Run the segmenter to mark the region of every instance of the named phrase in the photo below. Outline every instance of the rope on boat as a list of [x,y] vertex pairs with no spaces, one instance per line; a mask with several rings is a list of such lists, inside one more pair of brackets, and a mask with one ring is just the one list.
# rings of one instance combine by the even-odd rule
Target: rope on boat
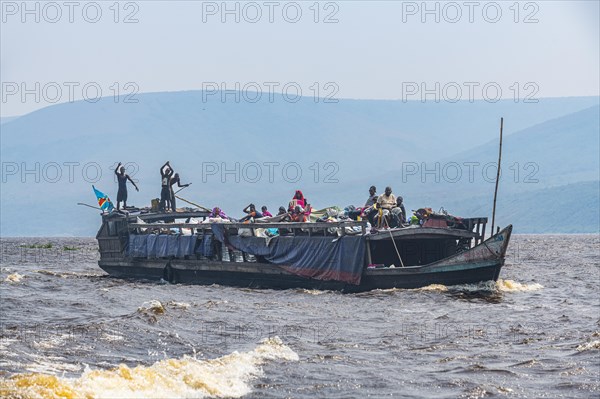
[[386,218],[384,216],[383,218],[384,224],[387,226],[391,239],[397,254],[398,258],[400,261],[402,267],[405,267],[401,257],[398,249],[395,242],[393,235],[391,231],[388,223]]

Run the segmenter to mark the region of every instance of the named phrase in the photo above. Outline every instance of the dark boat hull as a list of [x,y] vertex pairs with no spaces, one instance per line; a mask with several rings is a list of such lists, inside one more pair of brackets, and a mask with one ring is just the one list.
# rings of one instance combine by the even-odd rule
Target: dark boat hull
[[510,226],[472,249],[424,266],[401,267],[364,270],[360,285],[354,285],[336,281],[324,281],[297,276],[276,265],[266,263],[226,262],[189,259],[122,259],[100,260],[98,265],[113,277],[152,280],[162,280],[174,283],[209,285],[214,284],[250,288],[290,289],[295,288],[326,290],[338,290],[346,292],[359,292],[380,289],[400,288],[405,289],[417,288],[435,284],[447,286],[497,280],[502,267],[512,228]]

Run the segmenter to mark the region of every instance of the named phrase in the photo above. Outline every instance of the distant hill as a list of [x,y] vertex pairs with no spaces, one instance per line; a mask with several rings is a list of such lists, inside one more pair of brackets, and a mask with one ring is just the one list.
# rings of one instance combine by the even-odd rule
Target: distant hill
[[[496,221],[496,226],[514,225],[516,233],[600,233],[600,181],[590,181],[545,188],[539,188],[524,192],[500,193],[498,199]],[[488,233],[491,225],[493,191],[487,195],[481,195],[466,199],[460,199],[449,196],[443,202],[445,208],[453,213],[461,215],[476,215],[489,216]]]
[[[514,161],[538,162],[540,182],[530,186],[501,184],[501,194],[506,195],[528,190],[543,196],[547,187],[597,180],[598,97],[541,99],[536,105],[503,101],[493,104],[483,102],[435,103],[365,100],[341,100],[335,104],[316,103],[309,97],[295,103],[261,101],[257,103],[222,103],[217,95],[204,102],[202,92],[192,92],[140,94],[138,104],[115,103],[111,97],[93,104],[80,102],[52,106],[1,124],[3,180],[1,194],[1,235],[94,235],[98,221],[97,212],[74,205],[78,202],[94,203],[91,182],[114,198],[116,189],[112,170],[116,161],[135,162],[130,171],[139,182],[141,193],[130,190],[130,204],[146,205],[160,193],[158,168],[169,159],[185,181],[195,183],[181,195],[207,206],[219,205],[235,216],[251,201],[274,209],[288,202],[295,188],[301,188],[315,206],[359,204],[365,199],[368,186],[375,182],[382,192],[384,185],[391,184],[405,195],[408,207],[424,206],[440,199],[460,200],[453,212],[467,215],[465,199],[472,198],[484,204],[489,203],[491,183],[442,185],[413,182],[402,183],[400,172],[402,161],[435,163],[440,160],[496,160],[499,116],[505,116],[505,166]],[[263,170],[258,182],[234,179],[249,162],[256,162]],[[302,175],[298,181],[283,178],[281,166],[294,161],[301,167]],[[241,163],[237,173],[211,175],[206,174],[208,166],[235,168],[235,162]],[[82,167],[87,164],[101,168],[101,178],[93,180],[95,168],[87,169],[92,178],[82,178]],[[54,183],[42,175],[53,173],[51,161],[59,164],[61,175]],[[279,162],[273,181],[269,181],[269,171],[263,162]],[[540,222],[531,221],[532,225],[520,225],[522,232],[540,229]],[[65,162],[76,162],[72,183]],[[6,167],[18,167],[15,175],[8,173]],[[22,175],[24,167],[34,171]]]
[[8,122],[12,121],[18,118],[18,116],[15,116],[11,117],[0,117],[0,125],[1,125]]
[[[505,180],[511,188],[536,188],[538,183],[544,186],[558,185],[576,181],[600,180],[600,106],[594,106],[587,109],[541,123],[506,137],[503,143],[503,163],[505,170]],[[477,161],[483,164],[490,162],[497,162],[499,141],[496,139],[443,160],[443,162],[456,161],[460,163]],[[526,167],[528,163],[535,164]]]
[[[170,156],[208,160],[293,160],[311,162],[337,161],[346,174],[371,169],[371,163],[361,160],[378,159],[378,165],[372,170],[392,169],[399,159],[410,156],[420,159],[439,159],[485,143],[495,136],[500,115],[507,119],[507,135],[536,124],[599,104],[598,97],[541,99],[537,104],[519,103],[509,100],[492,103],[482,102],[432,103],[368,100],[341,100],[336,104],[316,102],[311,98],[302,98],[297,104],[276,100],[271,103],[265,94],[258,103],[239,102],[222,102],[219,96],[205,97],[201,91],[141,94],[137,104],[117,102],[112,98],[104,98],[96,103],[78,102],[49,106],[2,125],[2,154],[8,157],[42,160],[53,158],[55,154],[67,154],[81,159],[100,158],[110,154],[111,159],[130,159],[149,166]],[[392,150],[387,157],[381,155],[387,150]]]
[[[560,232],[565,233],[598,231],[598,220],[600,173],[600,107],[595,106],[568,115],[553,119],[506,136],[503,141],[502,174],[499,189],[497,212],[500,224],[515,223],[516,232]],[[371,184],[377,184],[382,192],[384,185],[392,185],[396,193],[404,196],[407,207],[414,209],[425,206],[438,210],[442,207],[455,215],[491,216],[495,182],[495,166],[498,156],[498,137],[487,143],[449,157],[445,157],[436,162],[426,162],[424,166],[415,158],[409,158],[404,162],[415,163],[419,170],[413,174],[399,167],[397,171],[388,172],[374,178],[365,178],[355,181],[353,185],[363,187],[363,192]],[[474,163],[472,181],[466,163]],[[456,165],[460,166],[462,176],[456,181]],[[426,174],[425,169],[434,170],[437,162],[439,172]],[[492,164],[486,176],[483,171],[486,164]],[[344,191],[341,196],[352,195]],[[444,175],[444,166],[454,165],[447,168]]]

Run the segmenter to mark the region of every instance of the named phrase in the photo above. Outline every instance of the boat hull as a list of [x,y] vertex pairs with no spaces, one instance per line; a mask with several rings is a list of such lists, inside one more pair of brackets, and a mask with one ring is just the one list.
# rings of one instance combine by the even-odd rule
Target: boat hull
[[365,268],[359,286],[337,281],[324,281],[302,277],[291,273],[279,266],[267,263],[210,261],[193,259],[124,259],[99,260],[99,266],[113,277],[152,280],[162,280],[174,283],[208,285],[216,284],[236,287],[282,289],[300,288],[324,290],[338,290],[346,292],[361,292],[376,289],[401,288],[405,289],[418,288],[434,284],[438,284],[447,286],[497,280],[502,267],[512,228],[510,226],[472,249],[427,265],[417,266],[371,269]]
[[286,272],[276,267],[281,273],[265,273],[265,269],[274,267],[268,264],[256,264],[252,267],[246,267],[242,270],[237,270],[229,265],[218,263],[207,263],[199,264],[192,261],[164,262],[149,261],[147,262],[101,262],[100,267],[112,276],[120,278],[152,280],[157,281],[162,280],[174,283],[209,285],[213,284],[249,288],[292,289],[297,288],[328,290],[340,290],[346,292],[360,292],[378,289],[402,288],[406,289],[423,287],[434,284],[447,285],[468,284],[486,281],[496,281],[504,262],[483,262],[476,264],[457,265],[451,269],[439,271],[414,270],[414,268],[397,268],[392,271],[384,269],[364,272],[359,286],[333,281],[324,281],[300,277]]

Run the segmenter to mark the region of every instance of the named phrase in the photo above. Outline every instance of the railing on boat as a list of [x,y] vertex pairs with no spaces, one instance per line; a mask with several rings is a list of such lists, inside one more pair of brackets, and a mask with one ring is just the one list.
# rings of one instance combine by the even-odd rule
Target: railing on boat
[[475,234],[475,240],[474,244],[475,246],[485,240],[486,224],[487,226],[488,218],[486,217],[478,217],[474,218],[464,218],[462,223],[466,224],[467,230]]
[[[367,221],[313,222],[270,222],[258,221],[254,223],[229,222],[213,223],[175,223],[175,219],[183,219],[192,216],[187,214],[163,214],[164,219],[159,218],[159,214],[152,214],[150,218],[143,219],[155,221],[160,220],[170,221],[166,223],[146,222],[139,223],[132,217],[126,217],[121,219],[107,220],[113,227],[112,231],[106,226],[108,230],[97,236],[100,246],[100,251],[103,257],[116,258],[121,257],[127,244],[127,235],[136,232],[140,233],[142,228],[147,233],[159,233],[163,230],[179,229],[179,233],[183,234],[183,229],[191,229],[192,234],[209,234],[213,224],[222,225],[229,233],[238,229],[258,229],[278,228],[289,235],[305,234],[312,236],[334,234],[343,236],[347,234],[346,227],[358,227],[356,234],[367,235]],[[407,228],[382,231],[378,234],[368,235],[367,240],[414,238],[438,238],[442,236],[454,236],[466,248],[477,245],[484,240],[487,218],[464,218],[462,222],[466,229],[429,227]],[[207,215],[198,215],[201,220],[206,219]],[[370,245],[367,245],[368,249],[370,254]]]
[[129,230],[140,229],[179,229],[181,234],[183,229],[206,230],[211,230],[213,224],[218,224],[227,229],[238,229],[243,228],[248,229],[273,228],[290,230],[294,235],[300,230],[306,231],[310,236],[314,233],[327,233],[328,229],[335,228],[342,228],[340,232],[342,236],[346,234],[345,227],[361,227],[361,234],[366,234],[367,221],[344,221],[340,222],[269,222],[241,223],[237,222],[227,223],[128,223]]
[[[340,232],[341,236],[346,234],[345,227],[360,227],[362,235],[367,234],[367,221],[315,222],[264,222],[258,221],[254,223],[230,222],[210,223],[127,223],[129,231],[137,229],[148,229],[152,230],[161,229],[179,229],[181,234],[183,229],[195,229],[195,231],[206,230],[210,230],[212,224],[218,224],[222,225],[227,229],[237,229],[241,228],[250,229],[264,228],[265,229],[271,228],[284,229],[295,235],[299,231],[307,232],[310,236],[314,233],[321,233],[326,234],[332,228],[341,228]],[[467,229],[449,228],[432,228],[420,227],[422,233],[430,232],[432,234],[436,232],[447,234],[449,232],[456,232],[456,237],[469,238],[474,238],[474,246],[480,243],[485,239],[486,225],[488,220],[487,216],[477,218],[464,218],[463,223]],[[416,231],[407,229],[394,229],[392,236],[399,237],[416,233]]]

